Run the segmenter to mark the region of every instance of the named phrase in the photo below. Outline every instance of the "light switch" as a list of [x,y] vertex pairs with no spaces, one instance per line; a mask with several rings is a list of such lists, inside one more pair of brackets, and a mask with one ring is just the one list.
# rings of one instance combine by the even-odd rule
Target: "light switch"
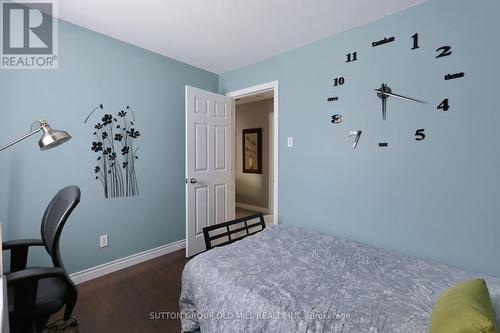
[[293,148],[293,137],[288,137],[287,140],[287,146],[291,148],[292,146]]

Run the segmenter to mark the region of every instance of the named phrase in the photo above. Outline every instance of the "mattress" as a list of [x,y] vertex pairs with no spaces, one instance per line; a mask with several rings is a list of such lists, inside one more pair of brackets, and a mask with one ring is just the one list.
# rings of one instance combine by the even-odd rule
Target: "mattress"
[[183,271],[180,304],[183,333],[199,329],[203,332],[284,332],[395,332],[426,332],[434,301],[441,292],[456,282],[477,277],[485,277],[495,310],[500,315],[500,279],[493,277],[471,273],[457,268],[431,262],[311,230],[277,224],[238,242],[205,252],[190,260]]

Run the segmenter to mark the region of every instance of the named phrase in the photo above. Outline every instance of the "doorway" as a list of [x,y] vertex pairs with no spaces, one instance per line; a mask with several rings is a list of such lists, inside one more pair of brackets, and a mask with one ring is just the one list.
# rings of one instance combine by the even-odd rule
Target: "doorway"
[[277,201],[278,196],[277,179],[278,152],[277,147],[278,101],[277,97],[278,87],[277,81],[229,93],[226,95],[232,98],[234,114],[233,120],[234,136],[232,141],[233,145],[235,195],[235,218],[251,215],[257,213],[264,213],[266,225],[278,224]]
[[[186,191],[186,256],[190,257],[205,250],[203,228],[235,219],[236,200],[235,184],[236,180],[236,157],[241,160],[240,170],[246,169],[246,173],[262,174],[263,169],[267,171],[264,188],[269,190],[263,194],[265,201],[256,204],[240,202],[238,206],[240,214],[246,214],[256,211],[262,211],[265,215],[266,225],[278,224],[278,82],[276,81],[229,93],[225,96],[186,85],[185,97],[186,117],[186,171],[185,175]],[[244,157],[242,149],[240,156],[235,156],[236,148],[235,114],[236,104],[246,104],[246,98],[252,97],[264,101],[269,97],[272,93],[272,110],[268,111],[268,123],[260,127],[246,128],[249,132],[249,141],[255,149],[259,145],[258,130],[269,139],[265,149],[260,149],[249,156]],[[238,137],[242,140],[243,129]],[[267,166],[261,165],[266,158]],[[243,103],[237,102],[243,99]],[[254,199],[261,197],[257,195]]]

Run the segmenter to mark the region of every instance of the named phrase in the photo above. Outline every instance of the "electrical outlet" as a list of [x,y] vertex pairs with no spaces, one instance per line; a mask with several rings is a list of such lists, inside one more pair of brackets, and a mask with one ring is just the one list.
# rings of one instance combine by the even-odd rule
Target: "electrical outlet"
[[100,239],[100,247],[102,248],[110,246],[109,245],[108,236],[106,233],[105,235],[101,235],[99,241]]
[[293,148],[293,137],[288,137],[287,140],[287,146],[291,148],[292,146]]

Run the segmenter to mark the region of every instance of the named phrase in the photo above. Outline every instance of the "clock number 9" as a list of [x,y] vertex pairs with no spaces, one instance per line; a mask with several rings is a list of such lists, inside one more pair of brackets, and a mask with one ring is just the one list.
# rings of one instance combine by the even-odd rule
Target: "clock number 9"
[[424,133],[424,129],[418,129],[415,133],[415,138],[416,136],[415,140],[417,141],[421,141],[425,139],[426,135]]
[[343,77],[338,77],[340,78],[335,78],[334,81],[334,86],[339,86],[344,84],[345,82],[345,78]]
[[444,111],[448,111],[450,107],[449,106],[449,100],[447,99],[445,99],[438,105],[437,109],[440,109]]

